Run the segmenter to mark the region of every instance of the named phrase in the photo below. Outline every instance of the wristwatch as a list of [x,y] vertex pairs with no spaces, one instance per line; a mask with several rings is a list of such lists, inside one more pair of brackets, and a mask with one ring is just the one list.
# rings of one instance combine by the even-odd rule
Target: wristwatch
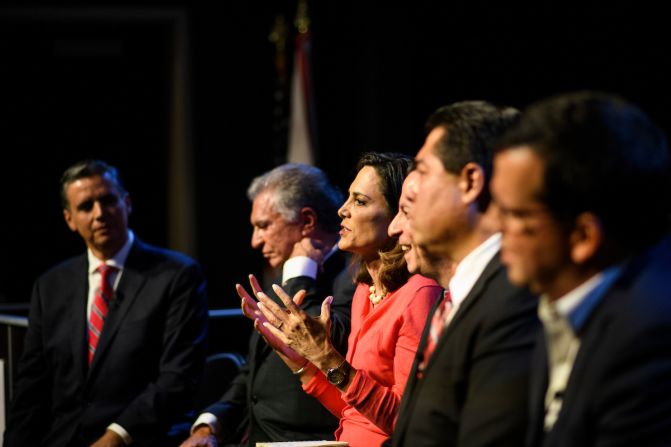
[[338,367],[328,369],[326,375],[328,382],[337,387],[341,386],[343,384],[349,379],[350,366],[345,359]]

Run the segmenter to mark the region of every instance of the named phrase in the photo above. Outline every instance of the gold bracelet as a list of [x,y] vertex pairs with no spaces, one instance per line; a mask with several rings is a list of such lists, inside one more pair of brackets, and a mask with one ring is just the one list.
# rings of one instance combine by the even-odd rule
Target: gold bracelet
[[310,362],[308,361],[306,361],[304,365],[297,370],[292,372],[293,375],[299,375],[303,373],[308,366]]

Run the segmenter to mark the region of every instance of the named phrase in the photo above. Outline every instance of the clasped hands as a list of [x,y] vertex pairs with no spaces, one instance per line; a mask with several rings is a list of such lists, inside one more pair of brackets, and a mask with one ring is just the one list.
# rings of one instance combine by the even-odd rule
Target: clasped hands
[[241,306],[243,314],[254,321],[254,327],[266,341],[285,361],[292,370],[296,370],[305,366],[309,361],[319,367],[322,361],[334,351],[329,337],[330,327],[330,307],[333,299],[330,295],[323,301],[320,316],[315,318],[303,311],[300,307],[305,297],[305,291],[301,290],[291,297],[278,285],[272,285],[273,289],[284,305],[284,309],[264,293],[254,275],[249,275],[250,285],[254,295],[258,298],[257,302],[240,284],[236,284],[236,290],[241,299]]

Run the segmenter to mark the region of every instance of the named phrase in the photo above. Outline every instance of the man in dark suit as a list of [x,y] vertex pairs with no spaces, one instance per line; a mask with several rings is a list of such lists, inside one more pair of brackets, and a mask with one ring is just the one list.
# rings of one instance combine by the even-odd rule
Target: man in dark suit
[[532,446],[671,446],[671,299],[671,241],[668,237],[668,184],[669,154],[665,136],[641,110],[614,96],[590,91],[551,98],[528,108],[519,124],[504,137],[496,156],[492,193],[499,208],[503,231],[503,257],[511,281],[540,293],[539,315],[545,328],[536,345],[531,395],[531,417],[527,445]]
[[[252,205],[251,222],[253,226],[252,247],[261,250],[271,267],[282,267],[282,283],[285,290],[292,295],[302,289],[307,292],[301,308],[313,315],[319,315],[323,298],[334,295],[331,337],[341,352],[345,353],[349,328],[351,301],[354,291],[353,281],[346,269],[346,255],[337,248],[338,232],[340,224],[337,212],[343,197],[330,183],[324,173],[317,168],[298,164],[287,164],[278,167],[253,180],[248,192]],[[252,446],[259,441],[278,441],[331,439],[339,421],[316,400],[303,392],[299,380],[254,330],[250,340],[248,362],[224,396],[195,421],[191,436],[181,446],[215,446],[219,444],[240,443]],[[243,302],[243,311],[254,320],[255,301],[251,299]],[[239,293],[244,296],[246,292],[238,285]]]
[[438,109],[428,120],[428,137],[416,157],[417,169],[413,176],[416,186],[410,193],[411,205],[407,211],[412,243],[418,250],[418,262],[421,273],[435,279],[449,291],[429,317],[404,394],[392,442],[396,446],[519,446],[523,441],[526,413],[528,365],[538,324],[535,299],[524,290],[514,287],[508,282],[499,258],[500,236],[494,215],[489,205],[488,182],[491,169],[491,153],[494,141],[518,115],[513,109],[501,109],[487,103],[474,101],[454,104]]
[[128,216],[131,210],[130,198],[119,180],[116,169],[100,161],[85,161],[70,167],[61,179],[64,216],[70,229],[82,237],[88,248],[87,253],[66,261],[40,277],[34,286],[24,353],[20,361],[5,439],[5,447],[46,446],[119,446],[130,444],[145,446],[166,445],[161,441],[169,428],[189,407],[189,399],[200,376],[204,365],[207,324],[207,306],[204,281],[199,266],[184,255],[150,246],[139,241],[128,228]]

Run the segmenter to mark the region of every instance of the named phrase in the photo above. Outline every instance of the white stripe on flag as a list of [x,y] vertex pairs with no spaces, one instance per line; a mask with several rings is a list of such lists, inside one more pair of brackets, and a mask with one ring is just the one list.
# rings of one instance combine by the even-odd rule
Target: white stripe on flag
[[305,50],[307,43],[302,39],[307,37],[299,36],[296,40],[296,46],[294,60],[291,89],[291,95],[289,139],[287,161],[291,163],[303,163],[313,165],[315,161],[313,151],[313,144],[310,131],[308,103],[310,92],[305,90],[309,85],[309,77],[308,56]]

